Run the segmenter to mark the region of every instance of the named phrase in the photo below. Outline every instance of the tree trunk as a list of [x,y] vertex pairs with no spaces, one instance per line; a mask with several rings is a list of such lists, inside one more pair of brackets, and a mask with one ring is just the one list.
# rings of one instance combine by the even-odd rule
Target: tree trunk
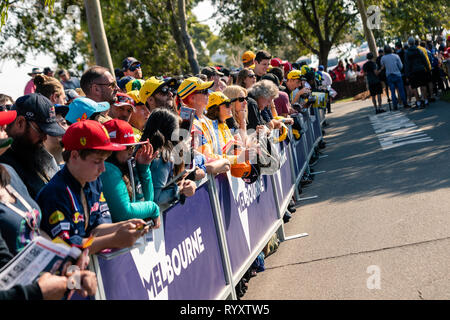
[[[323,41],[319,43],[319,56],[318,54],[319,61],[319,65],[323,65],[324,66],[324,70],[327,71],[328,57],[329,53],[331,49],[332,44],[328,41]],[[328,35],[325,36],[328,37]]]
[[107,39],[103,24],[100,4],[99,0],[84,0],[89,31],[91,39],[92,48],[94,52],[95,61],[97,65],[102,66],[110,70],[111,73],[114,77],[114,69],[110,53]]
[[189,64],[190,64],[191,70],[194,75],[200,72],[195,48],[193,44],[190,36],[187,29],[186,15],[185,6],[185,0],[178,0],[178,10],[180,22],[180,27],[183,40],[187,51]]
[[[177,50],[180,58],[185,59],[186,55],[186,50],[177,20],[178,20],[178,16],[175,11],[173,1],[171,0],[167,0],[166,7],[167,9],[170,13],[170,21],[171,33],[174,39],[177,46]],[[180,65],[179,71],[181,75],[183,72],[183,66]]]
[[365,37],[368,43],[369,48],[370,52],[375,56],[373,57],[377,57],[377,49],[375,40],[372,31],[368,28],[367,23],[367,17],[366,10],[364,2],[364,0],[356,0],[358,8],[358,10],[360,14],[363,26]]

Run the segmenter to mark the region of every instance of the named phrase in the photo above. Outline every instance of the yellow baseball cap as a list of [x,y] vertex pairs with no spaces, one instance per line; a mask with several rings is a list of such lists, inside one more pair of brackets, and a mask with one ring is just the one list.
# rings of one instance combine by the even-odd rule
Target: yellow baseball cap
[[127,96],[128,95],[134,100],[135,104],[136,104],[141,102],[139,96],[139,90],[135,90],[127,92]]
[[199,91],[211,88],[214,84],[214,81],[205,82],[200,79],[201,78],[193,77],[189,77],[182,82],[179,87],[177,93],[180,98],[183,99],[187,97],[191,94],[196,91]]
[[300,79],[302,75],[302,74],[301,70],[293,70],[289,72],[287,76],[287,79]]
[[242,61],[243,63],[247,63],[253,60],[256,56],[256,54],[251,51],[247,51],[243,53],[242,57]]
[[127,92],[135,90],[140,90],[140,89],[145,82],[144,80],[140,79],[133,79],[129,81],[125,84],[125,87]]
[[148,98],[149,97],[161,86],[166,82],[157,78],[153,76],[145,81],[142,85],[139,91],[139,93],[140,101],[145,104]]
[[219,91],[218,91],[210,94],[208,98],[208,103],[206,107],[206,111],[207,110],[211,107],[220,105],[227,102],[230,102],[230,100],[226,95]]

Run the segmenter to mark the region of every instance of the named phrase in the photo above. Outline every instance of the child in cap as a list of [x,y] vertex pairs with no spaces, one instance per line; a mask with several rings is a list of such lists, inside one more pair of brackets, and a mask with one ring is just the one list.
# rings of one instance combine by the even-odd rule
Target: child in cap
[[126,147],[112,142],[105,127],[97,121],[87,120],[73,123],[67,130],[62,140],[65,149],[63,156],[66,164],[50,181],[40,192],[37,197],[37,201],[42,211],[42,219],[41,228],[53,239],[58,237],[70,245],[79,246],[85,245],[90,235],[95,237],[91,246],[91,254],[107,248],[124,248],[133,245],[138,238],[148,231],[148,227],[140,229],[137,228],[146,223],[140,219],[132,219],[117,223],[112,223],[108,205],[103,194],[103,188],[100,178],[101,173],[105,170],[104,162],[113,151],[123,151]]
[[[158,205],[153,201],[154,195],[153,185],[151,172],[149,166],[152,160],[157,156],[158,152],[154,152],[152,145],[148,141],[140,142],[136,142],[131,125],[124,121],[118,119],[114,119],[104,123],[112,142],[125,146],[127,149],[120,151],[115,151],[106,159],[105,166],[105,170],[100,177],[102,181],[104,194],[109,206],[113,222],[123,221],[131,218],[153,219],[155,228],[160,227],[159,209]],[[133,157],[134,150],[137,145],[143,145],[138,150],[135,156]]]

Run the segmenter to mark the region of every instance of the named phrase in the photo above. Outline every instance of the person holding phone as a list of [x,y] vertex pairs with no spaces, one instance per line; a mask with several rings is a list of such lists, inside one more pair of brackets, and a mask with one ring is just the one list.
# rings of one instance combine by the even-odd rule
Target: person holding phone
[[177,176],[186,168],[183,159],[175,156],[177,152],[173,152],[175,147],[179,150],[184,150],[189,149],[189,146],[181,147],[181,144],[185,143],[190,140],[182,141],[177,146],[179,135],[179,117],[171,111],[161,108],[153,111],[148,120],[140,141],[145,141],[148,139],[155,150],[160,152],[151,163],[150,168],[153,180],[154,196],[154,201],[159,204],[168,204],[178,200],[182,200],[195,194],[196,187],[196,183],[190,179],[186,179],[185,175],[181,175],[179,179],[168,185],[172,178]]
[[[125,121],[118,119],[113,119],[104,123],[112,142],[125,146],[127,149],[120,151],[115,151],[105,160],[105,170],[100,177],[102,181],[104,195],[110,209],[111,217],[113,222],[117,222],[127,220],[133,218],[139,218],[145,220],[149,219],[153,220],[154,224],[153,228],[160,228],[160,214],[158,205],[154,201],[154,192],[151,172],[149,168],[151,162],[157,155],[159,151],[154,151],[152,145],[147,141],[136,142],[131,125]],[[141,146],[133,158],[134,149],[137,145]]]

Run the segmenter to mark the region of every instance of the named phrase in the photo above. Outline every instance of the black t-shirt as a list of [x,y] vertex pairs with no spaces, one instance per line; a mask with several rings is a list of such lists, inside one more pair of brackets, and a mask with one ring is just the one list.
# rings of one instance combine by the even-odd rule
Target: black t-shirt
[[363,66],[363,70],[366,75],[367,79],[369,85],[376,84],[380,82],[380,80],[376,74],[375,75],[375,70],[378,70],[377,65],[376,63],[372,61],[367,61]]
[[[379,80],[382,81],[386,81],[387,77],[386,79],[386,73],[385,69],[383,69],[378,76]],[[376,60],[376,65],[377,63],[378,69],[382,70],[381,69],[382,67],[381,65],[381,61],[382,55],[379,55]]]
[[263,125],[267,123],[266,119],[265,121],[258,107],[258,105],[256,101],[253,97],[249,95],[247,109],[248,107],[248,122],[247,129],[251,129],[256,130],[257,125]]

